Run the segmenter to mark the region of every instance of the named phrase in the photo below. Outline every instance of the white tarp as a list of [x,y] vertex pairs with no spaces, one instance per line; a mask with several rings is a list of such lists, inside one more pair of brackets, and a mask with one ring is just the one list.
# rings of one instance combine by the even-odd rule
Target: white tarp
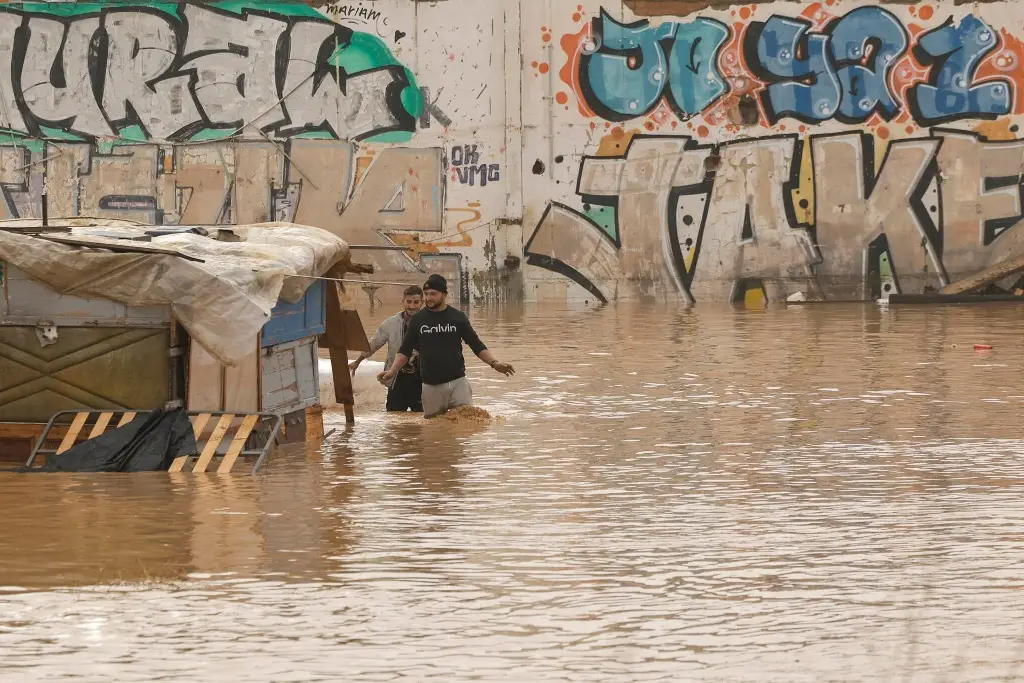
[[[315,280],[296,276],[321,276],[336,263],[350,259],[346,241],[322,229],[288,223],[269,223],[239,226],[204,226],[213,234],[218,228],[232,230],[242,241],[226,242],[195,234],[157,235],[147,242],[132,242],[94,235],[98,232],[141,235],[155,226],[139,226],[123,221],[95,222],[89,227],[75,227],[69,232],[52,233],[54,237],[87,240],[99,248],[71,246],[28,235],[0,230],[0,257],[60,293],[89,298],[104,298],[134,306],[170,305],[173,313],[193,338],[221,362],[232,365],[252,352],[253,344],[279,298],[295,303]],[[110,252],[101,248],[103,244],[142,249],[156,247],[203,260],[198,262],[167,254]]]

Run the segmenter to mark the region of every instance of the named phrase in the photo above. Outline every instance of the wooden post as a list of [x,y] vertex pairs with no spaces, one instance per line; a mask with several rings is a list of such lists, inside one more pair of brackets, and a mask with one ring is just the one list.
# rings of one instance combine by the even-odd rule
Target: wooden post
[[[354,394],[351,375],[348,366],[348,351],[370,352],[369,342],[356,310],[345,310],[342,306],[342,300],[338,289],[344,285],[337,282],[326,282],[327,295],[325,303],[326,309],[325,334],[321,336],[321,344],[326,345],[330,354],[336,401],[344,407],[347,423],[354,424]],[[373,273],[373,266],[348,263],[335,265],[324,277],[342,279],[347,272],[364,273]]]
[[[346,422],[350,424],[354,423],[354,395],[351,375],[348,367],[347,338],[337,282],[327,282],[326,315],[326,336],[330,355],[336,402],[344,406]],[[329,272],[326,276],[331,277],[337,276]]]
[[961,294],[970,292],[981,288],[1024,271],[1024,254],[1017,257],[1005,260],[979,272],[944,287],[939,293],[945,295]]

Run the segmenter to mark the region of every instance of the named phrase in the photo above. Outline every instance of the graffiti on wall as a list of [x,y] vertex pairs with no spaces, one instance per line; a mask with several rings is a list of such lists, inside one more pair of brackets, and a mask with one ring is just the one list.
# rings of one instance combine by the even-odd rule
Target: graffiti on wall
[[786,117],[813,124],[833,119],[846,123],[864,123],[876,116],[885,121],[911,120],[924,127],[965,119],[990,119],[1017,111],[1019,83],[1011,76],[1018,71],[1022,56],[1018,39],[971,14],[926,29],[917,22],[904,22],[882,6],[863,6],[836,17],[816,2],[797,18],[773,14],[763,21],[737,22],[731,27],[714,18],[698,17],[685,22],[666,21],[653,26],[646,20],[624,25],[603,11],[577,33],[562,38],[567,60],[560,77],[577,94],[582,113],[620,122],[656,113],[663,106],[683,120],[699,114],[721,115],[708,109],[734,104],[739,97],[752,97],[759,122],[769,127]]
[[500,180],[500,164],[494,163],[481,163],[481,155],[476,144],[464,144],[451,147],[449,154],[449,161],[451,168],[453,180],[463,185],[484,187],[490,182],[496,182]]
[[[442,230],[445,193],[444,157],[441,148],[360,148],[359,141],[400,142],[410,139],[425,109],[415,79],[378,37],[338,24],[303,2],[255,2],[16,3],[0,6],[0,219],[40,216],[45,192],[50,215],[124,218],[152,224],[229,224],[281,220],[316,225],[360,244],[394,244],[396,235]],[[416,260],[396,251],[370,256],[380,268],[418,269]]]
[[778,300],[795,291],[811,292],[829,299],[854,299],[943,287],[956,277],[987,266],[1024,247],[1024,234],[1013,228],[1024,215],[1024,140],[992,141],[966,131],[935,129],[930,135],[893,141],[877,164],[873,136],[858,131],[811,136],[807,142],[793,134],[704,145],[688,136],[634,135],[621,156],[584,157],[576,190],[588,209],[600,204],[611,208],[615,220],[605,225],[563,203],[551,203],[526,247],[528,262],[563,274],[604,302],[625,295],[693,302],[696,292],[709,299],[739,299],[748,287],[762,289],[767,300]]
[[[154,224],[213,224],[250,223],[277,220],[316,225],[360,244],[384,243],[389,233],[407,231],[441,231],[444,199],[444,171],[441,148],[385,148],[372,155],[357,175],[357,147],[351,141],[295,138],[283,144],[266,141],[220,141],[183,145],[132,144],[105,148],[93,143],[38,142],[0,145],[0,218],[41,215],[41,195],[45,187],[50,215],[64,216],[85,215],[127,219]],[[400,258],[393,265],[403,266]]]
[[[578,30],[560,40],[567,59],[558,77],[571,88],[592,132],[604,127],[596,152],[580,157],[574,200],[549,203],[526,247],[528,263],[562,274],[602,301],[633,297],[679,301],[745,299],[752,290],[775,302],[797,291],[831,299],[859,299],[936,289],[1024,249],[1024,233],[1015,227],[1024,216],[1024,141],[1017,140],[1013,116],[1024,113],[1020,96],[1024,43],[973,14],[941,20],[929,5],[905,8],[902,19],[883,7],[865,5],[839,15],[823,3],[812,3],[795,17],[773,12],[774,6],[733,8],[729,25],[723,12],[678,21],[622,23],[602,9]],[[570,111],[569,97],[562,91],[554,100]]]
[[301,135],[351,140],[373,139],[394,141],[409,138],[422,111],[422,99],[411,72],[399,63],[379,38],[334,23],[306,4],[288,2],[134,3],[132,4],[80,3],[28,3],[0,8],[0,130],[33,137],[87,140],[115,136],[128,140],[193,141],[227,136],[288,138]]

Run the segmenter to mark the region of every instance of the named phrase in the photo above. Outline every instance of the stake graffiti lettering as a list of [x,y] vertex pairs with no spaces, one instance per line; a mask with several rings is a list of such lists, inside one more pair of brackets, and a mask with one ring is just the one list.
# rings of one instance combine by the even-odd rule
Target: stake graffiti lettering
[[[604,205],[616,218],[605,226],[561,202],[549,204],[526,247],[528,263],[565,275],[603,302],[619,297],[681,300],[742,298],[743,288],[755,282],[772,301],[799,290],[835,299],[874,298],[886,293],[923,291],[927,287],[937,288],[1024,249],[1024,234],[1017,226],[1024,213],[1024,140],[990,141],[975,133],[937,128],[928,136],[893,141],[876,169],[873,136],[858,131],[812,136],[806,141],[794,135],[738,140],[717,145],[700,145],[690,137],[635,135],[622,156],[584,157],[575,192],[589,205]],[[812,172],[802,179],[800,170],[808,161]]]
[[916,25],[910,31],[892,12],[877,6],[863,6],[836,17],[823,10],[796,18],[774,15],[765,20],[729,27],[714,19],[701,17],[682,23],[667,21],[652,25],[646,20],[622,25],[603,10],[578,34],[561,41],[568,58],[561,77],[575,91],[583,111],[610,121],[625,121],[652,114],[664,103],[678,117],[683,119],[707,112],[729,94],[757,96],[761,101],[760,124],[770,127],[788,117],[811,125],[834,119],[847,123],[865,123],[876,115],[887,121],[903,116],[925,127],[963,119],[991,119],[1014,111],[1016,92],[1015,81],[992,73],[1008,73],[1024,56],[1004,47],[1000,33],[980,18],[969,14],[954,24],[953,18],[928,30]]
[[305,4],[288,2],[188,2],[171,5],[82,3],[25,5],[33,10],[0,7],[0,128],[16,134],[42,138],[91,140],[114,135],[126,140],[185,141],[223,137],[241,129],[239,136],[260,139],[265,135],[286,138],[304,134],[348,140],[409,138],[422,111],[422,99],[411,72],[399,63],[378,38],[335,24]]

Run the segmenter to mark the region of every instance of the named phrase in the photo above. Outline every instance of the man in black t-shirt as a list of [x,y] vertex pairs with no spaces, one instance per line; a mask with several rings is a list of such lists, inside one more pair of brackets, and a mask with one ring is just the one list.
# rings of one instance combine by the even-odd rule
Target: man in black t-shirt
[[404,341],[394,362],[389,369],[377,376],[382,383],[390,382],[406,363],[413,351],[418,351],[420,371],[423,384],[422,397],[424,416],[428,418],[442,414],[455,407],[472,405],[472,389],[466,376],[462,345],[463,340],[479,358],[501,374],[512,376],[515,371],[512,365],[498,361],[479,338],[464,313],[446,305],[447,282],[441,275],[434,274],[429,276],[423,288],[425,308],[416,313],[410,320]]

